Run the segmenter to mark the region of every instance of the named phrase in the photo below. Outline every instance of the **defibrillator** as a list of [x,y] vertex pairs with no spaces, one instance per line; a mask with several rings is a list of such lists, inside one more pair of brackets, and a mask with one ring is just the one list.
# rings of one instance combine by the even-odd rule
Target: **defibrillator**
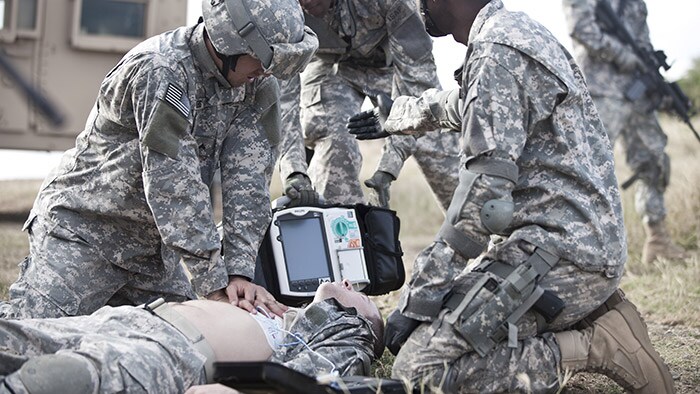
[[350,281],[355,289],[359,291],[365,288],[369,282],[360,229],[354,209],[340,208],[299,207],[280,210],[274,213],[269,233],[281,295],[297,297],[313,297],[318,286],[325,282],[340,281],[346,279]]
[[388,209],[361,204],[349,205],[286,207],[277,201],[273,205],[271,221],[258,253],[254,282],[266,288],[278,301],[291,306],[300,306],[312,300],[321,283],[348,280],[356,290],[369,295],[381,295],[397,289],[403,285],[405,277],[399,234],[400,222],[395,212]]

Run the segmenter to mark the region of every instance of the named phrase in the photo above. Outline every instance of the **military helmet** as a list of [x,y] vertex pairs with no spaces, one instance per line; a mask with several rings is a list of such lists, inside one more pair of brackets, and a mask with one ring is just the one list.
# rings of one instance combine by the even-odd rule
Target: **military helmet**
[[303,13],[299,4],[298,0],[202,0],[202,9],[205,26],[213,46],[220,54],[228,56],[242,54],[248,54],[253,55],[261,61],[264,67],[269,67],[273,59],[273,51],[272,46],[276,44],[296,43],[303,40],[305,34]]

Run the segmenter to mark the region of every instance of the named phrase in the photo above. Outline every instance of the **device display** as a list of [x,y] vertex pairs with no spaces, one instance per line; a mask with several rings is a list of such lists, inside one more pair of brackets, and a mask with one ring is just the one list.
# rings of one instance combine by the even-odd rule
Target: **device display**
[[323,231],[321,216],[312,214],[304,217],[289,217],[279,219],[279,227],[290,290],[306,292],[315,291],[320,283],[332,281],[332,274]]

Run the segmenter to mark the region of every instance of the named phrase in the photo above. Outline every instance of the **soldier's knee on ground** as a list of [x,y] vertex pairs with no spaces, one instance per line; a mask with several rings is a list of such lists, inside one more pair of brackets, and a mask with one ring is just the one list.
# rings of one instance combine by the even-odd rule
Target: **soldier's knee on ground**
[[93,364],[88,360],[79,356],[63,354],[52,354],[39,356],[28,361],[18,370],[20,380],[27,390],[33,394],[76,393],[97,393],[99,386],[99,376]]

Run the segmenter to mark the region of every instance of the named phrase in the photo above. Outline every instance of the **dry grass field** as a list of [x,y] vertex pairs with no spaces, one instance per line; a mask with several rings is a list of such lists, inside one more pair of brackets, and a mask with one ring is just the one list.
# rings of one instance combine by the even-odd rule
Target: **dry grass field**
[[[672,180],[666,195],[670,230],[675,240],[688,249],[693,256],[685,261],[661,261],[645,268],[639,261],[644,237],[639,218],[635,212],[633,190],[627,190],[622,194],[629,245],[629,258],[622,288],[645,316],[655,345],[670,367],[675,378],[678,393],[700,393],[700,273],[700,264],[698,232],[700,228],[700,145],[682,123],[664,117],[662,124],[669,135],[668,151],[672,158]],[[416,254],[431,241],[442,221],[443,216],[415,162],[410,159],[399,178],[392,187],[392,208],[397,211],[401,220],[401,239],[405,254],[404,261],[409,271]],[[28,247],[26,236],[20,229],[40,184],[40,180],[24,181],[0,181],[0,298],[5,298],[7,286],[17,277],[17,265],[26,254]],[[568,383],[563,392],[572,393],[610,393],[623,392],[620,388],[606,378],[596,375],[580,374]],[[367,179],[375,168],[381,146],[381,142],[362,142],[365,164],[362,171],[363,179]],[[377,376],[389,377],[393,357],[386,351],[373,373]],[[374,298],[386,316],[396,304],[398,293]],[[629,174],[623,163],[623,158],[617,148],[616,153],[619,180],[625,180]],[[279,181],[275,178],[273,185],[274,197],[279,196],[281,190]],[[700,122],[696,122],[696,128],[700,128]]]

